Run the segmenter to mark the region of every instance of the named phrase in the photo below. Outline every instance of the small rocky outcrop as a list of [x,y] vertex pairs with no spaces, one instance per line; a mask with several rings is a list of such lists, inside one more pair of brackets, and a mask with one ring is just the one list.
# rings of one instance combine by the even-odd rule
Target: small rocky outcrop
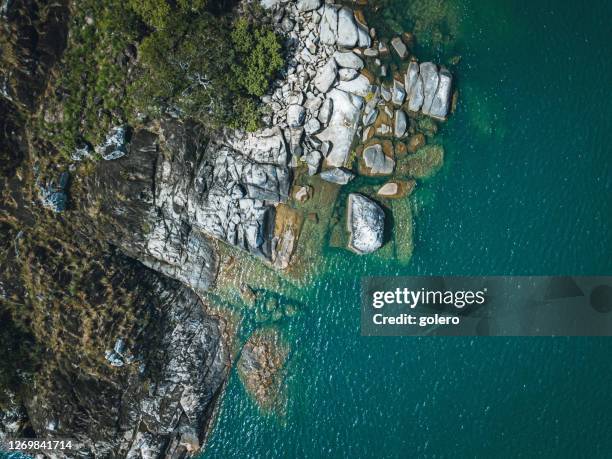
[[104,142],[96,147],[95,150],[104,160],[113,160],[118,159],[129,153],[129,140],[130,132],[128,126],[118,126],[111,129]]
[[239,376],[245,388],[263,411],[274,411],[282,413],[286,402],[286,397],[284,385],[284,371],[288,353],[288,349],[282,341],[278,332],[274,329],[256,331],[247,341],[242,350],[237,366]]
[[452,87],[452,76],[446,68],[442,67],[438,68],[436,64],[429,62],[419,64],[413,60],[409,65],[408,69],[405,75],[405,86],[407,94],[408,103],[408,107],[410,111],[416,112],[420,111],[424,114],[437,119],[445,120],[449,112],[452,95],[451,91]]
[[375,175],[388,175],[392,174],[395,166],[395,161],[384,154],[382,145],[378,144],[374,144],[365,148],[363,152],[363,157],[365,165],[370,170],[370,174]]
[[348,198],[347,211],[347,229],[350,234],[350,238],[348,246],[351,250],[358,254],[366,254],[374,252],[383,245],[385,217],[383,209],[376,203],[370,199],[360,194],[355,193],[351,193]]
[[43,206],[57,213],[65,211],[67,207],[68,199],[67,190],[70,176],[66,171],[59,176],[58,181],[52,180],[43,185],[39,185],[39,189],[40,199]]

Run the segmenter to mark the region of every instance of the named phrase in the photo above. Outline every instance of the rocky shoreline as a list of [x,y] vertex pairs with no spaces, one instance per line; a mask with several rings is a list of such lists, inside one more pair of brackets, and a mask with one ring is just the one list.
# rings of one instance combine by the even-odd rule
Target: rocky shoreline
[[[408,58],[408,49],[400,37],[392,39],[391,51],[385,42],[376,40],[376,31],[367,27],[362,14],[356,14],[349,8],[314,0],[291,2],[267,0],[262,4],[269,9],[278,30],[285,38],[289,55],[283,77],[273,83],[271,91],[262,98],[269,114],[263,118],[269,127],[253,133],[228,130],[205,146],[187,142],[180,130],[185,128],[168,122],[159,129],[160,144],[169,154],[160,155],[156,171],[154,205],[148,225],[151,229],[146,236],[145,263],[157,269],[162,264],[176,267],[163,271],[196,289],[205,290],[214,282],[214,261],[198,259],[197,255],[207,244],[199,234],[215,238],[270,261],[283,258],[282,266],[288,265],[287,247],[279,245],[280,235],[274,233],[275,207],[292,199],[289,193],[296,170],[305,166],[308,174],[339,185],[348,184],[355,176],[351,169],[350,154],[358,138],[367,144],[362,156],[369,174],[392,177],[397,163],[392,152],[383,151],[383,139],[407,139],[410,117],[426,115],[436,119],[447,119],[451,103],[452,78],[448,70],[429,62],[419,63],[412,57],[404,70],[396,74],[390,85],[379,80],[365,66],[378,65],[380,75],[386,73],[378,58],[392,51],[401,59]],[[181,265],[195,256],[193,268],[187,267],[186,272],[200,271],[202,266],[210,268],[204,283],[181,273]],[[179,221],[190,228],[188,237],[169,246],[168,242],[176,239],[174,227]],[[352,235],[368,235],[380,229],[366,227]],[[354,222],[368,223],[369,218],[355,218]],[[187,173],[183,169],[189,164],[198,164]],[[188,161],[186,156],[193,156],[195,163]]]
[[[46,394],[0,413],[0,434],[13,434],[31,426],[38,436],[78,433],[93,457],[187,457],[202,447],[235,358],[232,342],[236,333],[211,306],[231,301],[261,308],[262,298],[251,280],[264,270],[274,281],[258,276],[258,289],[272,292],[294,273],[297,251],[304,245],[326,243],[362,255],[378,256],[387,249],[388,214],[408,221],[412,216],[406,199],[418,182],[443,164],[443,149],[426,143],[438,120],[446,119],[451,108],[452,78],[448,70],[430,62],[419,63],[410,53],[410,36],[397,36],[387,42],[368,26],[361,10],[316,0],[262,0],[275,29],[285,39],[286,65],[262,99],[264,128],[252,133],[227,128],[213,137],[196,123],[167,116],[138,126],[115,126],[99,145],[79,144],[71,156],[70,174],[64,171],[51,180],[39,181],[37,166],[27,163],[27,152],[21,159],[28,174],[11,172],[5,191],[18,209],[2,210],[11,223],[21,218],[29,222],[6,233],[7,264],[33,262],[19,253],[20,239],[40,226],[30,203],[44,207],[45,225],[63,227],[70,237],[85,246],[93,240],[121,250],[122,256],[143,264],[130,268],[144,280],[132,289],[142,295],[128,296],[126,310],[147,313],[147,329],[113,329],[94,333],[90,366],[55,373],[77,385],[88,403],[94,405],[87,422],[75,425],[87,409],[65,396],[57,404]],[[238,360],[239,375],[256,402],[265,410],[283,405],[282,376],[288,353],[277,332],[255,333],[247,341]],[[96,321],[85,315],[69,333],[71,346],[80,345],[80,331]],[[59,268],[38,284],[63,285],[66,276]],[[116,279],[99,284],[93,273],[91,286],[110,292],[122,282]],[[268,316],[288,317],[297,311],[289,302]],[[61,252],[56,241],[43,240],[44,251]],[[383,184],[360,186],[361,177],[381,178]],[[45,305],[50,298],[19,292],[23,304],[38,296]],[[401,241],[411,241],[411,222],[400,222],[397,227],[409,226]],[[99,381],[100,393],[92,394],[81,387]],[[40,93],[21,104],[35,111]],[[249,279],[245,267],[233,269],[233,265],[257,266]],[[28,189],[27,180],[32,182],[32,196],[14,190]],[[72,311],[59,308],[58,317],[70,317]],[[388,64],[391,53],[401,64]],[[21,140],[20,149],[33,148]],[[49,297],[63,291],[58,286]],[[237,284],[240,291],[227,293]],[[102,403],[113,409],[99,410]],[[53,387],[58,394],[67,388]]]

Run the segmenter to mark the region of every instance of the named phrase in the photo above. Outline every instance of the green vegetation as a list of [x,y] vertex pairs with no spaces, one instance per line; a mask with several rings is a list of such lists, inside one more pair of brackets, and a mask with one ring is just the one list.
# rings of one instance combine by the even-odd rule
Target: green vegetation
[[233,49],[227,47],[228,39],[227,26],[221,18],[217,18],[206,12],[191,21],[187,21],[177,14],[168,19],[167,27],[153,32],[143,40],[140,46],[140,64],[139,75],[129,89],[129,98],[133,111],[157,116],[169,109],[183,116],[198,120],[209,126],[217,127],[230,119],[232,112],[232,101],[234,89],[228,76],[234,57]]
[[235,65],[234,69],[238,82],[250,95],[262,96],[267,89],[272,78],[283,66],[283,59],[281,53],[281,46],[277,36],[273,31],[262,27],[255,27],[245,19],[238,19],[231,34],[233,44],[238,56],[239,63]]
[[67,157],[72,153],[79,138],[83,136],[93,143],[100,142],[110,126],[125,121],[124,107],[128,74],[128,55],[136,49],[129,50],[143,33],[143,26],[138,17],[119,0],[110,0],[102,2],[95,0],[82,0],[71,18],[69,42],[65,52],[57,83],[56,97],[46,108],[45,121],[41,130]]
[[140,46],[140,64],[139,75],[129,89],[129,98],[133,112],[157,116],[168,110],[196,120],[209,127],[216,128],[224,125],[243,128],[252,131],[258,128],[260,115],[255,97],[264,95],[273,76],[283,65],[280,42],[274,32],[264,27],[251,25],[246,19],[240,19],[232,26],[228,18],[215,16],[205,11],[197,15],[184,15],[180,11],[166,18],[164,27],[156,30],[144,39]]
[[68,158],[82,138],[94,144],[101,142],[111,126],[124,123],[137,124],[145,115],[156,117],[168,112],[193,119],[213,129],[223,126],[240,127],[251,131],[258,128],[260,115],[257,98],[265,93],[271,80],[283,64],[280,41],[272,30],[244,19],[233,20],[226,14],[211,14],[207,0],[110,0],[102,2],[95,0],[82,0],[71,17],[69,41],[55,84],[54,97],[47,102],[39,124],[39,132]]
[[201,12],[207,4],[207,0],[178,0],[175,2],[170,2],[167,0],[128,0],[128,6],[139,15],[149,26],[159,29],[165,28],[168,24],[168,20],[172,18],[177,12]]

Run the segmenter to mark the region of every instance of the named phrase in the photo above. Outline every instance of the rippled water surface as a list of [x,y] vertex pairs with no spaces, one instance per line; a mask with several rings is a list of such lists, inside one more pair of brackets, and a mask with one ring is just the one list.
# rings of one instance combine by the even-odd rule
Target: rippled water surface
[[326,274],[302,291],[303,312],[279,325],[292,348],[288,372],[289,403],[285,417],[261,416],[233,373],[205,457],[442,457],[456,456],[506,457],[559,456],[606,457],[612,450],[610,410],[612,397],[607,381],[612,375],[612,343],[607,339],[395,338],[360,338],[359,333],[359,277],[368,274],[612,274],[612,238],[609,230],[612,213],[612,145],[610,91],[612,64],[610,57],[612,2],[599,0],[579,4],[565,0],[497,1],[489,0],[419,1],[391,0],[384,3],[375,21],[379,31],[391,36],[395,30],[415,29],[419,42],[418,55],[444,63],[459,55],[462,60],[452,68],[461,94],[458,110],[440,133],[448,156],[443,171],[416,192],[416,248],[410,266],[403,268],[335,249],[326,249]]

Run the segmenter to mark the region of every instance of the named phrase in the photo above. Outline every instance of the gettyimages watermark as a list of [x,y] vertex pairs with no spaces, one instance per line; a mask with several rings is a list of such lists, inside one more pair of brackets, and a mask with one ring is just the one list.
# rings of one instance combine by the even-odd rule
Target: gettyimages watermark
[[612,336],[612,276],[587,277],[583,276],[499,276],[479,277],[449,276],[445,277],[363,277],[361,285],[362,300],[361,309],[361,335],[366,336]]

